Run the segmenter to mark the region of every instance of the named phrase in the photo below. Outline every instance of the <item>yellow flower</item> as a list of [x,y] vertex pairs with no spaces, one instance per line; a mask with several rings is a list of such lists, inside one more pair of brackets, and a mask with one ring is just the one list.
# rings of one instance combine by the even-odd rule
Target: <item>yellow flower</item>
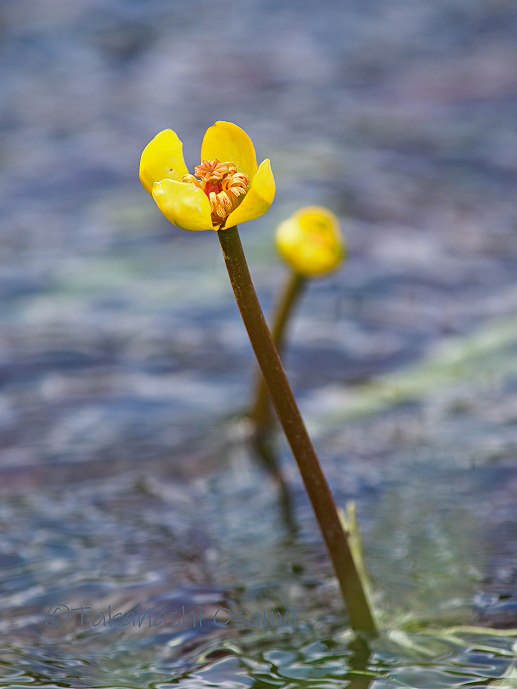
[[238,126],[229,122],[217,121],[205,134],[201,149],[201,164],[195,168],[195,175],[189,174],[182,153],[183,144],[174,131],[167,129],[156,135],[143,151],[140,164],[140,181],[153,197],[163,214],[174,224],[186,230],[225,229],[263,215],[269,209],[275,194],[275,185],[269,158],[257,166],[255,149],[249,136]]
[[346,255],[346,244],[341,234],[337,217],[327,209],[317,206],[308,206],[300,209],[278,226],[275,239],[277,248],[282,257],[289,263],[294,270],[302,275],[311,277],[322,276],[337,268]]

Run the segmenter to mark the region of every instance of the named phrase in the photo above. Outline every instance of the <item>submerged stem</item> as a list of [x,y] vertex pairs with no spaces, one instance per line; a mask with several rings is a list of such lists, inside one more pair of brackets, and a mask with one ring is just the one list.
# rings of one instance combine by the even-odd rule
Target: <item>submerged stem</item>
[[255,353],[279,419],[299,468],[336,573],[353,630],[376,634],[375,622],[351,552],[346,534],[341,524],[333,498],[299,410],[262,311],[254,288],[236,226],[217,232],[237,303]]
[[[271,330],[271,334],[278,353],[281,355],[283,349],[287,322],[294,306],[301,295],[307,283],[307,279],[302,275],[292,270],[284,287],[280,299],[275,308]],[[266,430],[272,427],[273,418],[267,386],[260,369],[256,376],[254,400],[250,412],[250,416],[259,430]]]

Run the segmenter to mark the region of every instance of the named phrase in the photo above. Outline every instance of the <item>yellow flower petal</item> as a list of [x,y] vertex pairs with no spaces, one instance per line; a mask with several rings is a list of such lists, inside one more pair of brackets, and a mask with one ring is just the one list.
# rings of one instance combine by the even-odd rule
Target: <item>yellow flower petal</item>
[[325,208],[316,206],[302,208],[278,226],[275,239],[277,247],[279,252],[295,271],[303,275],[313,277],[322,276],[337,268],[345,256],[346,246],[339,229],[339,222],[336,216]]
[[275,194],[275,183],[269,159],[265,159],[261,164],[251,182],[249,190],[241,203],[234,211],[230,213],[225,223],[225,229],[259,217],[268,211],[273,201]]
[[190,183],[185,183],[170,179],[164,179],[159,182],[155,183],[152,190],[152,195],[159,208],[169,221],[182,229],[196,231],[213,229],[211,217],[211,210],[208,198],[202,190]]
[[201,148],[201,160],[212,160],[216,158],[222,163],[227,162],[234,162],[239,172],[246,173],[251,181],[257,171],[256,153],[251,139],[245,131],[231,122],[218,121],[206,131]]
[[183,175],[187,174],[188,170],[185,164],[182,151],[183,145],[175,132],[170,129],[166,129],[156,135],[143,151],[140,164],[140,180],[149,193],[152,193],[154,183],[166,179],[181,181]]

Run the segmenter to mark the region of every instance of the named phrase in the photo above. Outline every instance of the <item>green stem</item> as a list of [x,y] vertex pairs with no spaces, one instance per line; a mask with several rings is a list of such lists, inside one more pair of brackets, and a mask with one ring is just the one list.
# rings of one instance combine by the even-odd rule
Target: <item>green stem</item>
[[[284,287],[280,299],[275,309],[273,319],[271,331],[273,341],[280,356],[283,349],[287,322],[296,302],[301,295],[307,283],[307,278],[292,270]],[[273,419],[269,396],[266,383],[262,374],[259,369],[256,377],[254,401],[251,409],[250,416],[260,430],[265,430],[271,428]]]
[[341,524],[332,495],[302,418],[259,303],[251,278],[236,226],[217,232],[237,303],[257,359],[263,374],[279,419],[299,468],[336,573],[353,630],[376,634],[376,628],[370,607],[351,553],[346,534]]

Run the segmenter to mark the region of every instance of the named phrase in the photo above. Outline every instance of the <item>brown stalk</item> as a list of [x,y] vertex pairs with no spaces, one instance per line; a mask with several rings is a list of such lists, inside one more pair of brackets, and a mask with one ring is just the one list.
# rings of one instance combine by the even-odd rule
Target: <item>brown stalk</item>
[[[287,322],[296,302],[301,295],[307,283],[307,279],[302,275],[294,271],[291,271],[282,291],[279,302],[275,307],[271,330],[272,339],[280,356],[283,350]],[[259,369],[256,375],[254,398],[250,413],[251,419],[255,422],[258,431],[266,431],[272,427],[273,421],[272,409],[270,403],[270,398],[264,377]]]
[[341,524],[333,498],[302,418],[255,292],[238,232],[237,226],[224,230],[217,231],[235,297],[256,356],[278,416],[298,466],[334,567],[349,616],[352,628],[375,636],[376,626],[365,592],[350,549],[347,536]]

